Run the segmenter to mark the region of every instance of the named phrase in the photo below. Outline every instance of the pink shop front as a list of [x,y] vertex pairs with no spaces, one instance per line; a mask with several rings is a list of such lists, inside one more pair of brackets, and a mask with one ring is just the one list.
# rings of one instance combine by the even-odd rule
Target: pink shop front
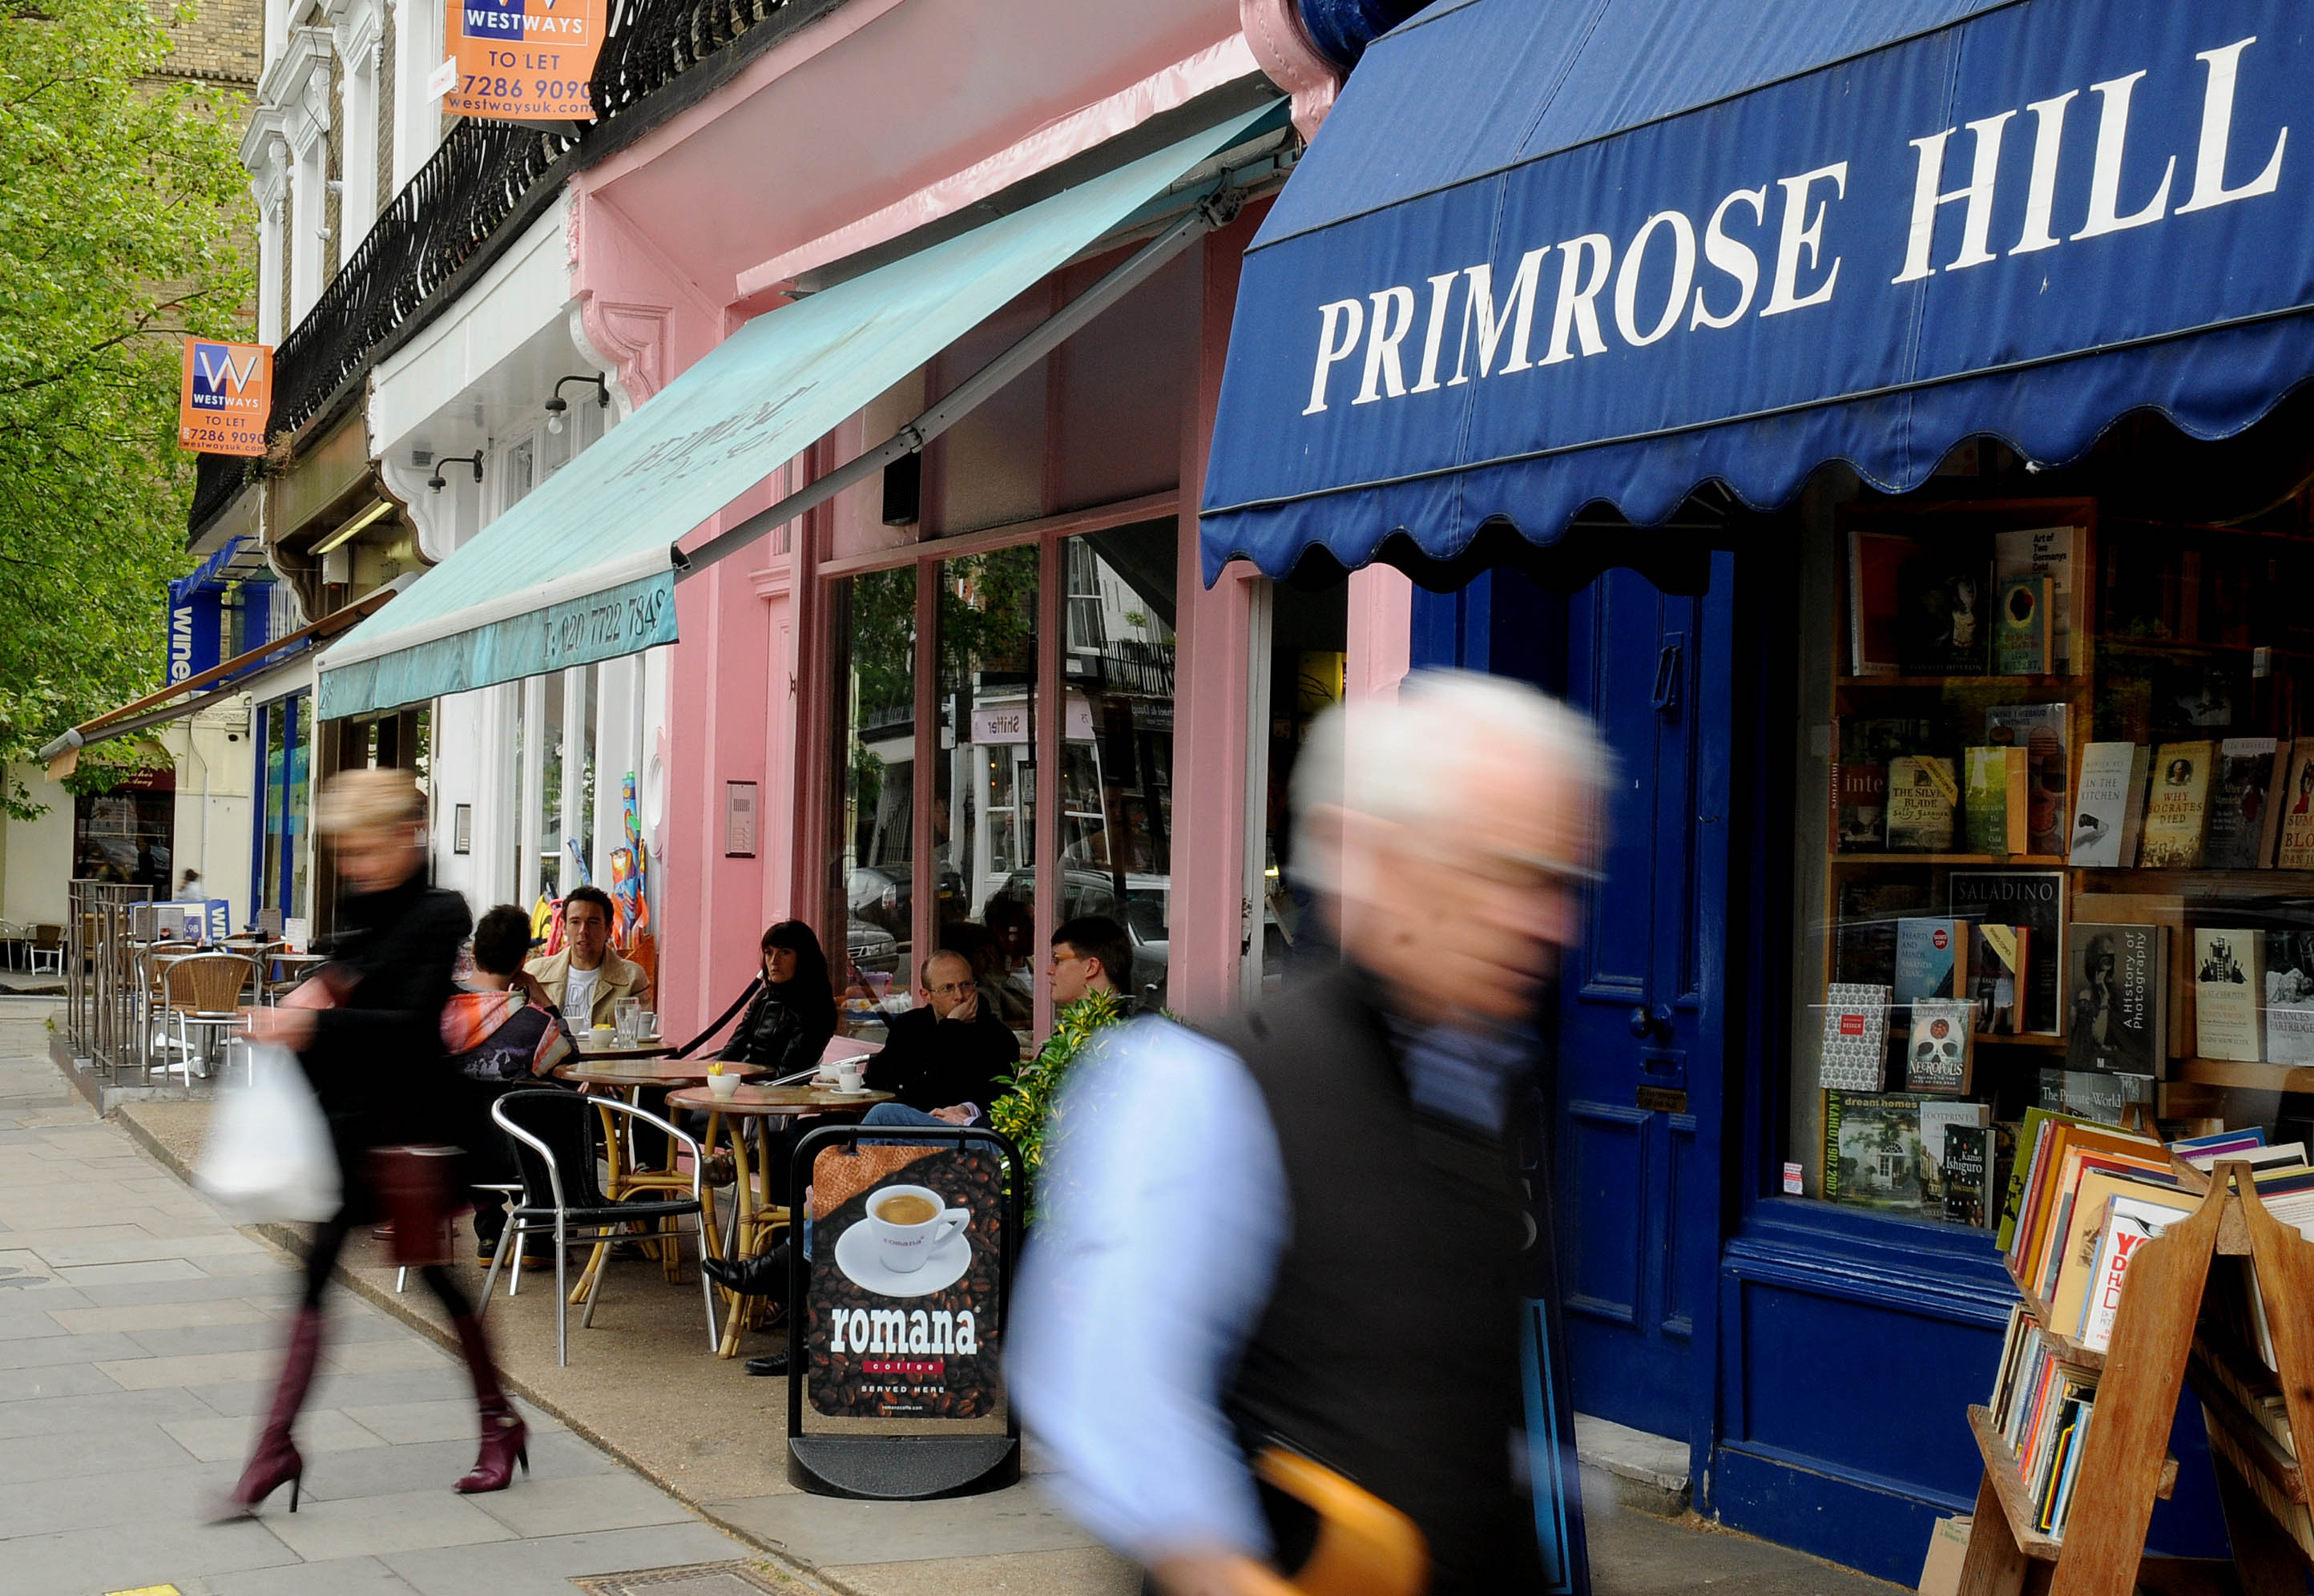
[[[1055,926],[1077,913],[1109,913],[1132,932],[1135,989],[1192,1015],[1222,1011],[1276,972],[1297,931],[1275,826],[1299,730],[1327,701],[1391,683],[1404,670],[1410,587],[1381,569],[1307,595],[1233,572],[1208,589],[1199,577],[1195,511],[1243,250],[1296,147],[1273,81],[1257,67],[1235,5],[1008,7],[1001,42],[971,20],[984,63],[1017,44],[1002,93],[952,82],[937,6],[853,3],[765,54],[729,85],[574,181],[573,286],[587,334],[649,420],[653,396],[750,323],[949,244],[985,221],[1077,192],[1164,148],[1214,149],[851,413],[683,541],[700,563],[676,584],[665,815],[658,834],[660,1005],[679,1031],[712,1019],[753,975],[761,930],[788,916],[807,920],[870,989],[905,990],[933,948],[968,951],[1024,1036],[1050,1026],[1042,951]],[[930,442],[776,526],[760,514],[861,459],[1100,285],[1158,242],[1163,262]],[[733,184],[755,150],[781,150],[779,182]],[[1182,243],[1167,231],[1216,191],[1225,193]],[[743,524],[762,533],[728,559],[711,544]],[[866,103],[877,106],[874,159],[853,145]]]

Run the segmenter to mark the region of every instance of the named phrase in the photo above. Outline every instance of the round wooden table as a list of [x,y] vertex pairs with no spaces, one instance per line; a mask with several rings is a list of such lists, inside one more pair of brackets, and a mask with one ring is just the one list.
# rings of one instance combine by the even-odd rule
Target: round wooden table
[[[804,1115],[863,1112],[895,1095],[875,1090],[845,1095],[807,1084],[773,1088],[744,1084],[729,1097],[719,1097],[704,1086],[670,1091],[668,1106],[704,1110],[710,1116],[702,1149],[711,1155],[728,1125],[735,1170],[735,1212],[729,1256],[736,1259],[755,1257],[766,1249],[773,1232],[791,1227],[792,1214],[773,1199],[769,1158],[751,1172],[744,1121],[783,1122]],[[731,1303],[720,1354],[726,1359],[736,1355],[746,1313],[744,1301],[735,1293],[726,1293]]]
[[[578,1056],[581,1061],[591,1063],[640,1061],[668,1058],[675,1051],[674,1045],[662,1038],[631,1044],[620,1044],[614,1041],[596,1042],[588,1039],[591,1032],[574,1036]],[[696,1061],[696,1072],[700,1080],[705,1080],[705,1061]]]

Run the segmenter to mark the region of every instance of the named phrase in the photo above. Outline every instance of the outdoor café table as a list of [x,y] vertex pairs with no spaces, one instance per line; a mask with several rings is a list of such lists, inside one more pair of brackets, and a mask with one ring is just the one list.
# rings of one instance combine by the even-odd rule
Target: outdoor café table
[[[588,1096],[617,1094],[631,1106],[640,1107],[642,1091],[704,1084],[708,1061],[668,1059],[673,1047],[663,1041],[625,1045],[580,1044],[575,1058],[553,1070],[554,1078],[576,1085]],[[673,1170],[652,1170],[638,1168],[632,1147],[633,1122],[605,1111],[602,1115],[607,1172],[604,1188],[606,1198],[616,1203],[637,1192],[665,1190],[690,1193],[690,1176]],[[599,1248],[573,1287],[572,1303],[579,1303],[602,1256]],[[713,1197],[709,1191],[702,1222],[713,1252]],[[665,1256],[672,1279],[675,1255],[671,1248]]]
[[[735,1211],[730,1256],[744,1258],[764,1251],[773,1232],[790,1226],[792,1215],[773,1197],[769,1156],[751,1173],[743,1122],[752,1117],[770,1124],[809,1114],[856,1114],[892,1098],[891,1092],[870,1091],[844,1094],[807,1084],[773,1088],[744,1084],[729,1098],[719,1098],[704,1086],[669,1092],[668,1106],[704,1110],[710,1115],[702,1149],[711,1155],[729,1120],[729,1141],[735,1165]],[[719,1355],[726,1359],[737,1354],[745,1313],[737,1294],[729,1293],[732,1303]]]

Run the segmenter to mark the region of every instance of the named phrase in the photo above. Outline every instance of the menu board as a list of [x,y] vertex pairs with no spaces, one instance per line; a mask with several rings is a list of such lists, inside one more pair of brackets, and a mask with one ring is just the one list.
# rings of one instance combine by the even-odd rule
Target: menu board
[[808,1350],[807,1383],[813,1409],[828,1416],[977,1420],[1002,1412],[1001,1327],[1004,1187],[1002,1157],[992,1143],[967,1142],[825,1147],[813,1160],[814,1234],[802,1330]]

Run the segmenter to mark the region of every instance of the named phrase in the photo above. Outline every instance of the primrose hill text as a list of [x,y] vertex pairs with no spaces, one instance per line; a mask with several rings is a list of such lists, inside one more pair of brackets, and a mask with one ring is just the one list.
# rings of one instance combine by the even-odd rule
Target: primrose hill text
[[[1427,307],[1418,352],[1403,348],[1417,322],[1418,290],[1404,284],[1319,305],[1315,358],[1305,417],[1328,410],[1332,369],[1365,348],[1354,406],[1403,398],[1483,379],[1606,352],[1608,322],[1627,346],[1644,348],[1674,331],[1729,329],[1752,313],[1762,287],[1762,252],[1771,210],[1778,212],[1762,319],[1830,303],[1841,279],[1842,256],[1827,245],[1827,228],[1847,191],[1850,164],[1845,159],[1773,181],[1725,194],[1708,213],[1699,247],[1709,277],[1698,282],[1698,229],[1686,211],[1664,208],[1646,217],[1618,257],[1612,239],[1594,231],[1524,251],[1498,306],[1492,261],[1427,276]],[[2088,85],[2099,114],[2084,197],[2059,168],[2065,120],[2082,91],[2075,87],[2024,105],[2034,136],[2020,225],[2005,255],[2026,255],[2276,192],[2281,180],[2289,128],[2244,135],[2250,155],[2230,161],[2237,82],[2255,35],[2195,55],[2204,79],[2186,198],[2171,208],[2180,155],[2172,152],[2142,202],[2121,194],[2133,90],[2150,68]],[[1917,153],[1917,176],[1901,269],[1888,281],[1900,286],[2000,260],[1991,243],[2002,140],[2018,109],[1965,123],[1972,142],[1966,182],[1945,190],[1947,146],[1964,128],[1952,128],[1909,141]],[[1541,357],[1531,357],[1544,260],[1555,249],[1559,257],[1555,298]],[[1940,211],[1962,207],[1958,248],[1939,268],[1932,260]],[[1445,340],[1460,293],[1460,331],[1450,375],[1442,376]],[[1667,287],[1642,287],[1650,258],[1668,260]],[[2081,222],[2062,236],[2053,230],[2061,194]],[[1606,318],[1597,302],[1613,285]],[[2229,168],[2249,174],[2229,185]]]

